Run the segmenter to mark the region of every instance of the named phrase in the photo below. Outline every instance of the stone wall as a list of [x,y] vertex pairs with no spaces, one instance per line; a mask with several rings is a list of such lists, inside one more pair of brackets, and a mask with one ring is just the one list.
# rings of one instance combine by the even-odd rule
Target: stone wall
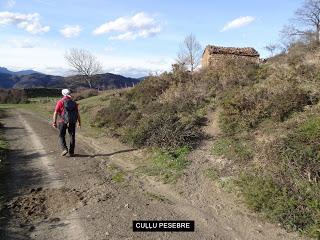
[[245,60],[254,63],[259,63],[259,56],[248,56],[229,54],[213,54],[208,51],[205,51],[202,57],[202,67],[207,68],[205,67],[215,66],[219,66],[220,64],[229,60],[240,60],[238,61]]

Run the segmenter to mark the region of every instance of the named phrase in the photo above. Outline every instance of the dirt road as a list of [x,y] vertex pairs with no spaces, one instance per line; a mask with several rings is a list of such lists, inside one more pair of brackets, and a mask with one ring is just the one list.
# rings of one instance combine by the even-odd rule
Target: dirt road
[[[205,194],[203,187],[199,193],[196,183],[189,188],[182,191],[184,187],[181,183],[176,184],[180,191],[171,186],[160,183],[151,178],[135,174],[134,158],[139,158],[140,151],[129,148],[111,140],[104,142],[82,136],[77,143],[76,156],[72,158],[60,157],[60,150],[57,143],[57,131],[50,127],[47,121],[34,114],[23,111],[8,111],[5,120],[5,133],[10,145],[11,152],[8,160],[6,181],[0,181],[0,188],[4,191],[7,201],[7,209],[1,212],[0,220],[1,228],[0,239],[98,239],[247,239],[302,239],[295,234],[286,232],[282,229],[274,225],[266,223],[250,215],[235,203],[222,197],[228,197],[210,187]],[[146,220],[144,219],[161,220],[195,220],[196,225],[194,233],[137,233],[132,231],[132,220]],[[187,174],[183,180],[189,184]],[[190,181],[195,176],[190,176]]]

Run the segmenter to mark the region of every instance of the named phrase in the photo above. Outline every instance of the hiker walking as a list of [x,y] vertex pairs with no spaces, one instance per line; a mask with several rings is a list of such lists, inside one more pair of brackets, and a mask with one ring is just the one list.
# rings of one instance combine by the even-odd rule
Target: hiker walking
[[[63,156],[67,155],[69,152],[69,156],[74,156],[75,142],[75,137],[76,125],[78,121],[78,127],[81,127],[81,123],[80,116],[78,109],[78,105],[72,98],[70,89],[63,89],[62,92],[63,97],[57,102],[53,116],[53,126],[59,129],[59,142],[63,150],[61,154]],[[70,137],[70,141],[69,150],[66,144],[65,136],[67,129]],[[58,118],[59,115],[59,120]]]

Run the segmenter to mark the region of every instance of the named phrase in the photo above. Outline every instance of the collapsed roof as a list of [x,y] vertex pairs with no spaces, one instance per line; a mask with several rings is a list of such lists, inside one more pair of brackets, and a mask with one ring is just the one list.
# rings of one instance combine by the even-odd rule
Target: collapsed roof
[[242,56],[259,57],[259,53],[253,48],[249,47],[242,48],[232,47],[225,47],[210,45],[208,45],[205,50],[204,53],[207,49],[209,52],[209,54],[229,54]]

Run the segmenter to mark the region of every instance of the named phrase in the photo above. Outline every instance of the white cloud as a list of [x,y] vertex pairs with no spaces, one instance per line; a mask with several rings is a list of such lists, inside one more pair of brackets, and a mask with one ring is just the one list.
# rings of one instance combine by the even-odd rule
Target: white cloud
[[244,17],[240,17],[235,19],[231,21],[226,24],[225,25],[221,31],[226,31],[231,29],[238,28],[245,26],[251,23],[255,20],[255,18],[251,16],[246,16]]
[[123,75],[126,76],[136,77],[140,77],[148,75],[151,73],[153,74],[157,74],[171,69],[171,65],[175,60],[172,58],[161,56],[147,56],[149,55],[137,57],[133,56],[123,56],[125,55],[120,56],[115,54],[114,55],[110,54],[96,54],[103,64],[105,71]]
[[[64,58],[65,51],[67,50],[63,44],[58,42],[54,48],[53,45],[55,43],[47,39],[45,40],[41,38],[38,39],[34,37],[29,39],[35,42],[36,47],[30,48],[20,48],[13,46],[8,42],[3,43],[0,47],[1,58],[0,59],[0,66],[4,66],[10,69],[33,69],[40,72],[56,75],[64,75],[68,73],[69,66],[68,65]],[[158,56],[153,54],[149,54],[140,56],[133,56],[126,54],[121,55],[116,51],[112,52],[113,45],[107,45],[104,47],[111,47],[111,49],[104,49],[108,51],[91,52],[102,62],[105,71],[116,73],[126,76],[141,77],[149,74],[150,73],[157,74],[171,69],[171,64],[175,62],[174,57],[169,57],[164,55]],[[24,39],[22,37],[18,38],[16,39]]]
[[58,67],[67,68],[67,64],[65,62],[64,57],[64,49],[59,48],[45,47],[23,48],[18,48],[7,46],[4,43],[0,48],[1,55],[0,62],[0,66],[5,66],[9,68],[16,69],[33,69],[44,73],[49,72],[47,69],[49,67]]
[[19,28],[23,29],[30,33],[34,34],[47,32],[51,29],[50,28],[49,26],[43,26],[40,22],[40,16],[38,13],[26,14],[17,13],[5,11],[6,12],[0,12],[0,26],[11,25],[15,25]]
[[110,39],[127,40],[133,40],[137,38],[145,38],[150,37],[155,35],[161,31],[161,27],[159,23],[154,18],[149,16],[143,12],[140,12],[131,17],[122,17],[115,19],[117,20],[107,22],[103,24],[94,30],[92,34],[98,35],[111,32],[118,32],[119,34],[115,36],[111,36]]
[[43,73],[51,75],[66,76],[68,72],[68,69],[65,67],[61,67],[57,66],[53,67],[52,66],[48,66],[46,67],[37,69],[36,67],[35,70],[36,70]]
[[79,35],[82,30],[82,28],[78,25],[65,25],[60,31],[60,32],[64,37],[69,38],[75,37],[79,36]]
[[16,1],[14,0],[7,0],[5,4],[5,7],[8,8],[12,8],[16,3]]
[[34,48],[36,46],[35,41],[28,38],[24,38],[26,39],[9,39],[8,42],[10,45],[16,48]]
[[115,51],[115,48],[111,46],[108,46],[104,48],[105,52],[110,53]]

